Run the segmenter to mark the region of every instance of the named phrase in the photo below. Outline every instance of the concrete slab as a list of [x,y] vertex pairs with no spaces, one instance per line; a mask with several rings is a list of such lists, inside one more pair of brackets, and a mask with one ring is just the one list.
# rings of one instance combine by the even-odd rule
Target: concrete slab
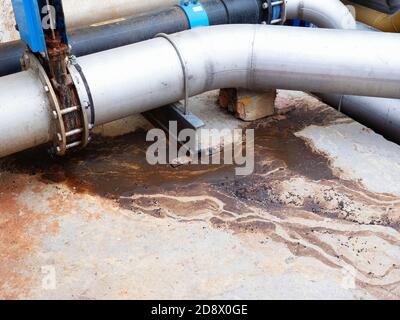
[[298,133],[298,136],[308,139],[311,145],[319,152],[326,153],[339,175],[359,181],[364,184],[367,188],[375,192],[388,193],[400,196],[400,146],[386,140],[381,136],[376,134],[372,131],[357,123],[343,123],[333,124],[325,127],[313,126],[308,127]]
[[[372,177],[391,173],[394,178],[398,175],[395,156],[398,146],[384,143],[385,153],[377,149],[382,143],[360,137],[365,131],[354,131],[355,123],[307,95],[280,91],[276,106],[283,114],[251,124],[255,131],[256,168],[253,176],[237,177],[232,166],[149,166],[143,157],[147,146],[144,130],[120,136],[97,138],[85,151],[61,160],[50,159],[42,149],[31,150],[0,161],[0,298],[27,298],[106,299],[151,298],[332,299],[400,299],[400,197],[395,191],[375,190]],[[222,123],[225,114],[215,105],[216,93],[209,93],[197,98],[198,106],[209,110],[207,116],[221,126],[239,122],[231,117]],[[359,165],[345,159],[353,157],[364,161],[365,149],[375,150],[370,156],[373,165],[366,171],[354,169]],[[374,165],[375,157],[379,157],[385,166]],[[354,141],[363,147],[349,148]],[[342,136],[335,135],[338,125]],[[331,142],[338,139],[339,148]]]

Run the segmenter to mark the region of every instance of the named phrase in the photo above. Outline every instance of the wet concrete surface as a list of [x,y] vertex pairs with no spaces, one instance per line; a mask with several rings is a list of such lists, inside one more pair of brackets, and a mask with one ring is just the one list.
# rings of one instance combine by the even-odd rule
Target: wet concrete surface
[[[400,196],[368,190],[360,181],[338,174],[329,157],[314,150],[307,141],[298,136],[298,132],[312,125],[323,128],[333,124],[352,124],[351,120],[309,97],[295,98],[281,96],[277,103],[282,107],[291,106],[296,108],[288,113],[249,124],[255,131],[256,170],[252,176],[236,177],[233,166],[209,166],[187,165],[174,168],[168,165],[150,166],[145,160],[146,144],[144,130],[112,138],[98,137],[86,150],[64,159],[51,159],[42,147],[1,160],[0,167],[0,298],[72,298],[76,299],[129,298],[227,298],[354,299],[381,298],[398,299],[400,295]],[[55,268],[56,286],[49,289],[42,282],[47,278],[42,266]]]

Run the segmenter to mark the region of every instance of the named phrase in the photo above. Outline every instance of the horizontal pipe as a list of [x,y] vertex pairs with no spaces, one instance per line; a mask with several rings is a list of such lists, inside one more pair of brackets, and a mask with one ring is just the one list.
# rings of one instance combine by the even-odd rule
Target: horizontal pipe
[[115,23],[100,25],[77,30],[70,32],[69,37],[72,48],[72,53],[78,57],[111,49],[153,38],[156,34],[161,32],[172,33],[183,31],[189,29],[189,22],[183,10],[177,7],[173,7],[160,11],[152,12],[148,14],[128,18]]
[[[69,31],[87,27],[92,25],[120,19],[124,17],[136,15],[156,10],[167,8],[179,3],[179,0],[62,0],[63,4],[67,26]],[[12,13],[12,7],[11,0],[1,0],[0,11],[3,15],[0,19],[0,29],[4,32],[0,32],[0,42],[4,41],[18,39],[18,34],[14,27],[15,23],[15,19]]]
[[[185,57],[190,75],[190,96],[214,89],[232,87],[241,87],[251,89],[263,89],[274,88],[373,96],[400,98],[400,56],[390,54],[400,49],[400,36],[395,34],[380,34],[371,32],[319,29],[307,29],[277,26],[269,26],[231,25],[197,29],[172,35],[181,53]],[[98,124],[105,123],[135,113],[177,101],[184,97],[183,88],[182,68],[175,50],[166,40],[160,38],[80,58],[79,60],[89,84],[95,101]]]
[[0,44],[0,77],[11,74],[21,71],[21,67],[20,60],[23,55],[25,49],[23,41],[17,40],[19,41],[14,41]]
[[[400,145],[400,99],[379,98],[373,97],[340,95],[325,93],[314,93],[314,95],[321,99],[324,102],[350,117],[351,118],[373,130],[387,139]],[[358,23],[357,28],[361,30],[378,31],[371,27],[367,28],[362,24]]]
[[[330,105],[341,112],[394,142],[400,144],[400,99],[395,99],[374,97],[360,96],[341,95],[325,93],[313,93],[324,102]],[[313,24],[323,28],[348,29],[354,29],[354,18],[346,13],[347,8],[338,1],[322,2],[306,2],[302,1],[301,6],[294,7],[295,2],[288,2],[290,6],[288,10],[290,18],[303,15],[303,17],[307,22],[311,20]],[[351,3],[355,7],[357,14],[357,18],[361,21],[370,25],[368,26],[357,22],[357,30],[376,31],[375,27],[389,31],[397,31],[396,26],[400,12],[391,16]],[[298,10],[302,10],[306,13],[302,13]],[[350,4],[349,0],[344,3]],[[320,8],[315,8],[318,4]],[[311,12],[314,16],[310,17]],[[302,5],[303,9],[299,9]],[[343,16],[347,18],[342,19]]]
[[[69,38],[73,54],[79,57],[151,39],[158,33],[172,34],[189,29],[189,21],[181,8],[171,7],[141,15],[121,19],[117,22],[102,24],[70,31]],[[304,19],[322,28],[345,29],[355,29],[355,20],[345,6],[338,0],[294,0],[286,0],[287,19]],[[231,24],[249,24],[261,22],[262,9],[260,0],[203,0],[202,4],[209,18],[210,25]],[[0,77],[21,71],[20,59],[24,51],[24,45],[22,41],[16,41],[0,45]],[[70,4],[75,1],[65,1],[66,17],[74,11]],[[87,10],[92,9],[93,1],[88,1],[85,5]],[[128,5],[126,14],[132,12]],[[98,5],[99,10],[103,10],[103,5]]]
[[[192,96],[218,88],[239,87],[257,90],[275,88],[346,94],[365,95],[400,98],[400,56],[390,52],[400,52],[400,35],[346,30],[313,29],[277,26],[249,25],[231,25],[195,29],[172,35],[172,39],[186,62],[189,79],[189,95]],[[182,66],[174,47],[165,38],[157,38],[147,41],[83,57],[78,59],[91,91],[96,112],[96,126],[180,100],[185,96]],[[25,82],[26,71],[15,75],[0,78],[0,156],[2,156],[44,143],[44,133],[50,130],[49,120],[45,116],[28,119],[31,114],[42,114],[44,109],[43,95],[36,91],[45,90],[38,85],[39,81]],[[28,127],[32,128],[31,136],[38,134],[40,139],[22,139],[19,134]],[[22,114],[23,121],[18,120],[17,114]]]
[[386,138],[396,143],[400,144],[400,100],[398,99],[379,98],[356,96],[346,96],[331,94],[318,93],[317,96],[323,101],[353,119],[372,129]]
[[[189,23],[184,11],[176,7],[171,7],[137,16],[125,18],[117,22],[97,25],[70,31],[69,36],[73,54],[79,57],[151,39],[158,33],[172,34],[189,29]],[[354,29],[355,21],[345,6],[338,0],[326,0],[322,2],[318,0],[286,0],[288,19],[302,18],[322,28],[347,29]],[[206,0],[202,2],[209,18],[210,25],[231,24],[244,24],[259,23],[262,9],[260,5],[262,1],[256,0]],[[0,77],[13,73],[21,71],[20,59],[24,51],[24,45],[22,41],[15,41],[10,43],[0,45]]]
[[[78,57],[103,51],[151,39],[159,33],[171,34],[190,29],[190,25],[187,16],[181,8],[177,7],[172,7],[160,11],[156,11],[143,15],[127,18],[117,23],[101,25],[74,31],[70,33],[70,41],[72,48],[72,53]],[[261,11],[260,0],[207,0],[201,2],[207,14],[210,25],[233,24],[255,24],[260,22]]]
[[30,71],[24,71],[0,79],[0,157],[1,157],[38,145],[46,143],[51,139],[51,125],[48,102],[44,88],[40,81],[34,73]]
[[[72,53],[78,57],[103,51],[135,43],[153,38],[157,33],[164,33],[171,34],[190,29],[190,25],[187,17],[182,9],[174,6],[140,15],[121,19],[117,22],[101,24],[69,31],[69,40],[72,47]],[[260,22],[262,9],[260,0],[206,0],[201,1],[209,19],[210,25],[231,24],[251,24]],[[0,45],[0,77],[21,71],[20,60],[24,51],[24,44],[21,40]]]
[[117,19],[128,16],[131,16],[159,9],[167,8],[179,3],[179,0],[147,0],[143,1],[125,0],[75,0],[63,0],[63,7],[67,25],[70,30],[87,26],[109,20]]

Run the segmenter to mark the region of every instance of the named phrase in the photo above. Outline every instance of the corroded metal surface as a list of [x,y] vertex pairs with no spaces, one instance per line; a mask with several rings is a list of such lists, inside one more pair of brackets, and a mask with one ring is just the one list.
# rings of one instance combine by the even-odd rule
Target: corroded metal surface
[[[373,192],[360,182],[332,167],[332,159],[317,152],[297,133],[311,126],[318,126],[322,132],[333,124],[351,125],[352,121],[324,105],[306,97],[294,98],[280,96],[278,103],[280,110],[297,108],[286,114],[255,122],[256,172],[250,177],[236,177],[231,166],[183,166],[176,168],[168,166],[150,167],[145,160],[144,131],[114,138],[98,139],[83,152],[58,161],[50,160],[42,150],[33,150],[2,160],[0,172],[0,298],[71,298],[78,299],[123,298],[341,298],[349,299],[376,298],[400,299],[400,197],[385,193]],[[48,282],[49,274],[54,276],[55,282]],[[373,134],[365,130],[359,134]]]

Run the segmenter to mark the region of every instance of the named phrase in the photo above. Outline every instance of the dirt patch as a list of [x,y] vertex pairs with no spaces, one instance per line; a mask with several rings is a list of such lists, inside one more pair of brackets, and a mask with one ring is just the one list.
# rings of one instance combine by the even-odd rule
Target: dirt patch
[[39,218],[30,210],[17,201],[18,195],[25,187],[29,182],[25,179],[19,177],[12,174],[4,173],[0,173],[0,205],[1,203],[0,215],[0,299],[13,299],[26,296],[28,292],[27,288],[31,282],[31,278],[20,272],[18,266],[22,264],[26,258],[37,244],[32,238],[30,231],[37,226]]
[[[39,176],[42,181],[50,183],[66,183],[79,192],[91,192],[104,196],[117,197],[123,195],[147,192],[168,191],[178,189],[183,185],[205,183],[209,184],[239,181],[234,174],[234,167],[221,165],[212,166],[200,165],[188,165],[175,168],[168,165],[151,166],[146,162],[145,151],[150,144],[145,142],[145,132],[137,132],[114,138],[108,138],[96,137],[93,143],[79,153],[71,155],[65,158],[53,158],[48,155],[45,148],[38,148],[20,153],[0,161],[0,169],[15,173],[20,173]],[[327,111],[317,114],[312,110],[306,112],[302,111],[293,111],[285,117],[280,116],[270,119],[259,121],[254,124],[255,133],[256,165],[255,174],[240,180],[240,183],[252,182],[253,178],[265,173],[274,166],[265,163],[267,158],[274,162],[283,166],[293,174],[303,175],[313,180],[330,179],[335,179],[325,157],[313,153],[303,140],[296,137],[294,133],[311,124],[319,123],[323,124],[338,117],[337,113]]]

